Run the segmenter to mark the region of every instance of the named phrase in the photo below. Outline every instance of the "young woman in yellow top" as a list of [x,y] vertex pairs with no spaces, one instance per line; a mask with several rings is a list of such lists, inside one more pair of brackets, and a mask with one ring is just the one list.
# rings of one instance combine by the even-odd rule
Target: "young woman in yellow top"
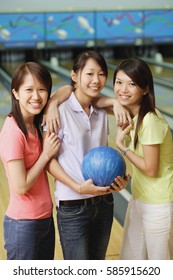
[[[173,144],[171,131],[166,121],[155,105],[154,87],[152,74],[147,64],[142,60],[138,58],[129,58],[121,63],[115,70],[114,75],[114,91],[117,99],[130,113],[133,119],[133,125],[129,124],[125,129],[119,126],[116,138],[116,145],[128,159],[132,163],[133,171],[131,183],[132,195],[128,208],[125,221],[123,242],[120,259],[150,260],[155,259],[162,260],[171,259],[173,256],[173,164]],[[130,142],[130,145],[125,144]]]

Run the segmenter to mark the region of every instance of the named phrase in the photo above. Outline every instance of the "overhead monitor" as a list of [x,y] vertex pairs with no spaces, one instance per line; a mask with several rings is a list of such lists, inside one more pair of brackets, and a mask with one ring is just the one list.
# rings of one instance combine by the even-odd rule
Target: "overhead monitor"
[[144,34],[146,38],[148,38],[152,39],[152,43],[172,43],[173,41],[173,10],[149,10],[144,12],[145,16]]
[[144,30],[143,29],[143,11],[139,10],[140,11],[132,11],[128,10],[130,11],[98,11],[96,14],[96,40],[101,43],[101,42],[112,45],[123,44],[134,44],[138,41],[139,43],[139,39],[142,38]]
[[94,25],[94,12],[87,12],[82,11],[84,12],[66,12],[50,13],[46,13],[46,41],[48,42],[48,46],[55,46],[53,45],[60,46],[76,46],[87,45],[87,43],[91,43],[94,40],[96,31]]
[[30,47],[34,47],[38,45],[40,44],[38,43],[44,42],[44,14],[40,13],[24,13],[20,14],[16,13],[9,13],[7,14],[0,14],[0,45],[6,48]]

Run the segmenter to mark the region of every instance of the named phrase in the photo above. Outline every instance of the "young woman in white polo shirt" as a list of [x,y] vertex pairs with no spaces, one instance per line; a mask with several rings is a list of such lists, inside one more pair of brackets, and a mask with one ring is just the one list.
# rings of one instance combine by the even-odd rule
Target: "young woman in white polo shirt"
[[[71,79],[73,90],[68,99],[59,106],[59,110],[61,127],[58,132],[58,135],[61,140],[61,145],[58,158],[51,161],[48,168],[50,172],[56,179],[55,183],[56,187],[55,194],[55,199],[57,207],[57,219],[60,238],[64,259],[76,260],[105,259],[106,252],[110,236],[113,217],[113,198],[110,186],[107,187],[95,186],[91,179],[84,181],[81,170],[82,161],[86,153],[93,148],[102,145],[107,145],[108,138],[108,125],[107,114],[104,110],[95,108],[92,104],[93,99],[98,96],[106,83],[108,72],[106,63],[102,55],[94,51],[87,51],[78,55],[74,62],[73,69],[71,72]],[[119,177],[115,179],[119,186],[112,185],[115,191],[119,191],[127,185],[128,179]]]

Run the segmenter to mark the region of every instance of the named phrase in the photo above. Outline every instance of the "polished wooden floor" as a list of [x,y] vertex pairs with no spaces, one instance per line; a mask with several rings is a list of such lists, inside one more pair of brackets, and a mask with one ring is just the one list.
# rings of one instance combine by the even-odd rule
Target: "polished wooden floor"
[[[9,199],[9,193],[8,184],[2,163],[0,160],[0,260],[5,260],[6,258],[6,253],[4,249],[3,224],[3,220],[8,203]],[[120,247],[121,246],[122,232],[123,230],[120,224],[114,219],[109,245],[107,250],[106,259],[110,260],[114,260],[119,259]],[[56,240],[55,255],[55,259],[58,260],[62,260],[63,258],[60,243],[59,241],[59,237],[56,224],[56,210],[54,209],[55,226],[56,230]],[[49,177],[51,192],[53,201],[54,199],[54,194],[53,196],[54,188],[54,184],[53,179],[50,175]],[[110,146],[114,146],[114,138],[112,134],[109,137],[109,144]],[[112,119],[111,121],[111,125],[110,130],[111,130],[113,134],[115,130],[114,127],[114,122],[113,118],[110,116],[108,117]]]

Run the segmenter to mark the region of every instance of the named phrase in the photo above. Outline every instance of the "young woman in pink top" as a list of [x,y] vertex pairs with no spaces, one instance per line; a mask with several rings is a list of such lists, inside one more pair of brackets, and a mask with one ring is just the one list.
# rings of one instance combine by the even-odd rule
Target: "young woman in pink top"
[[4,220],[4,230],[5,248],[7,252],[7,259],[13,260],[42,259],[54,259],[54,254],[55,236],[54,225],[52,215],[52,203],[46,171],[45,167],[49,160],[58,152],[59,146],[59,142],[56,135],[53,133],[46,135],[44,145],[42,145],[42,135],[40,127],[43,112],[51,93],[52,81],[50,74],[44,66],[34,62],[28,62],[19,65],[14,74],[12,80],[11,88],[12,96],[12,107],[11,112],[6,118],[0,134],[0,156],[6,171],[10,192],[10,199]]

